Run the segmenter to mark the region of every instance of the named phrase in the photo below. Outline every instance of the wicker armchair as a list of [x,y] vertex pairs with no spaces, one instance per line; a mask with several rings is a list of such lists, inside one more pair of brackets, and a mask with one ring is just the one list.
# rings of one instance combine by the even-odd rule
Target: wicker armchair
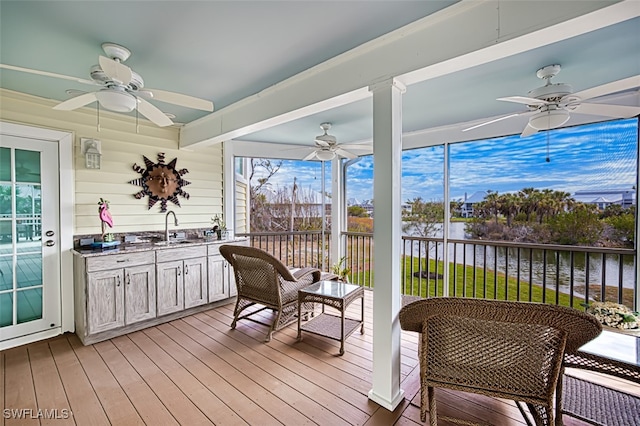
[[[426,421],[426,397],[429,401],[430,425],[436,426],[438,420],[434,387],[440,387],[514,400],[529,425],[529,420],[521,403],[526,403],[537,425],[562,425],[561,414],[554,420],[554,393],[556,393],[555,413],[561,413],[561,382],[564,353],[572,353],[601,332],[601,326],[595,317],[571,308],[546,304],[479,299],[442,297],[420,300],[403,306],[399,314],[401,329],[421,333],[419,353],[421,385],[421,421]],[[441,418],[458,423],[473,424],[464,420],[441,416]]]
[[[238,320],[245,319],[269,326],[265,342],[270,341],[273,332],[279,330],[296,319],[297,309],[298,290],[320,280],[321,270],[314,268],[302,268],[292,273],[283,263],[268,253],[258,248],[234,245],[221,245],[220,252],[233,267],[237,289],[237,297],[231,329],[234,329]],[[275,316],[270,324],[251,317],[266,309],[273,309]],[[257,310],[241,315],[244,310],[256,304],[264,306]],[[308,304],[304,308],[306,313],[313,311],[313,304]]]

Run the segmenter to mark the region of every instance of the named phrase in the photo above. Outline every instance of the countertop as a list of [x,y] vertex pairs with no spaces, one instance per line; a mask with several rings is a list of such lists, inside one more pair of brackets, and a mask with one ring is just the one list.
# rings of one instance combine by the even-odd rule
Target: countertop
[[85,248],[77,248],[72,250],[72,253],[77,256],[86,257],[102,256],[107,255],[132,253],[134,252],[151,251],[191,247],[196,246],[216,244],[229,244],[237,242],[246,241],[246,238],[239,238],[223,240],[218,240],[214,238],[207,238],[205,239],[199,239],[181,240],[173,241],[168,244],[163,241],[154,243],[150,242],[138,243],[131,243],[121,244],[112,248],[99,249]]

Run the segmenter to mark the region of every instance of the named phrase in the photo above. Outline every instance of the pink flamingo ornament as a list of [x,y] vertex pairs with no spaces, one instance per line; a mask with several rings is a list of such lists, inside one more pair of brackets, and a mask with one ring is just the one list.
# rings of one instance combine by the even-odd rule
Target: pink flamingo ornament
[[109,210],[108,200],[103,200],[105,199],[100,198],[99,205],[99,217],[101,221],[102,237],[103,242],[106,234],[106,229],[105,224],[112,228],[113,226],[113,220]]

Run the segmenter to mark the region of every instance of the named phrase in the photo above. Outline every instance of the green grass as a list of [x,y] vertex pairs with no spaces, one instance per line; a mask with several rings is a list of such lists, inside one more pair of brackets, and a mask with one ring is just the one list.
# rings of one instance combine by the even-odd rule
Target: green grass
[[[454,286],[454,265],[450,262],[449,291],[449,296],[484,298],[502,300],[516,300],[537,302],[567,306],[579,307],[584,302],[584,298],[574,296],[572,306],[570,295],[534,284],[530,286],[528,282],[521,278],[519,284],[516,277],[510,275],[507,280],[504,274],[480,267],[465,266],[460,264],[455,265],[455,290]],[[413,257],[413,270],[411,270],[411,257],[406,256],[404,260],[404,294],[427,297],[443,296],[443,278],[438,278],[436,293],[436,280],[430,279],[413,277],[411,272],[419,272],[419,259]],[[369,277],[373,283],[373,272],[368,271],[351,274],[350,279],[352,283],[357,284],[369,283]],[[436,263],[435,259],[429,259],[429,272],[436,272]],[[437,272],[443,274],[444,263],[439,260]],[[547,287],[551,287],[554,283],[550,282]],[[474,269],[475,271],[475,288],[474,285]]]

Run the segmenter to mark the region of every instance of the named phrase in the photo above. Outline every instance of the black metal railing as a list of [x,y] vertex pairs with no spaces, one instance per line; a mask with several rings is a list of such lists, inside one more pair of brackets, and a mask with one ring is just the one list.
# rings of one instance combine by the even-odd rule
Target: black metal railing
[[[623,304],[637,311],[636,252],[631,249],[536,244],[478,240],[448,240],[446,250],[443,238],[430,238],[402,236],[402,293],[426,297],[447,294],[460,297],[478,297],[503,300],[533,301],[577,307],[592,300],[608,300]],[[297,267],[314,266],[328,271],[334,262],[330,258],[330,236],[314,230],[289,233],[258,233],[240,234],[250,238],[252,246],[265,249],[288,265]],[[349,270],[348,278],[351,283],[370,288],[374,286],[373,265],[373,234],[346,232],[341,234],[345,246],[346,266]],[[445,272],[445,250],[447,254],[448,268]],[[445,293],[445,281],[449,284]]]
[[249,238],[251,246],[263,249],[279,259],[288,266],[297,268],[310,267],[315,267],[327,271],[332,263],[330,256],[330,234],[319,231],[295,231],[286,233],[276,232],[240,233],[236,236]]

